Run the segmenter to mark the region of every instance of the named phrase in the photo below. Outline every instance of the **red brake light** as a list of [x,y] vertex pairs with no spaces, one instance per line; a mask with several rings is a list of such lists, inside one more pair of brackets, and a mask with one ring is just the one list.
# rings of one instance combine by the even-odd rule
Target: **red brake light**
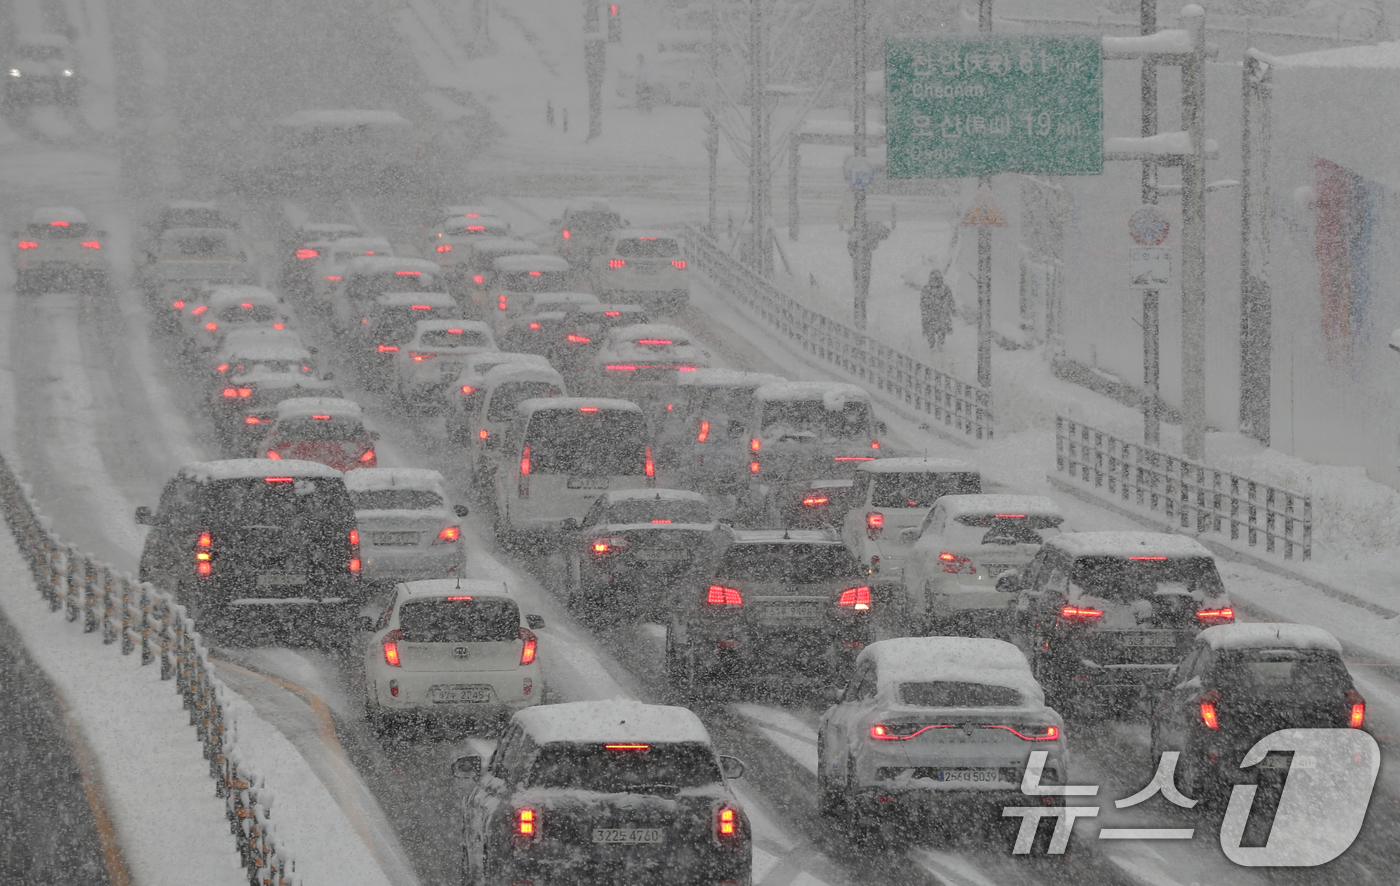
[[636,365],[630,364],[608,364],[604,367],[609,371],[634,371],[637,369]]
[[756,460],[749,462],[749,469],[750,473],[755,474],[760,471],[760,462]]
[[295,257],[303,260],[316,258],[319,254],[318,250],[302,248],[304,249],[297,249],[295,253]]
[[348,565],[349,572],[353,574],[358,574],[361,570],[362,563],[360,557],[360,537],[357,529],[353,528],[349,530],[348,537],[350,548],[350,557]]
[[56,227],[68,227],[70,223],[68,221],[60,220],[50,221],[50,225]]
[[421,271],[405,270],[399,270],[395,272],[396,276],[421,276],[422,272]]
[[605,311],[604,314],[609,317],[614,317],[621,316],[622,312],[618,311]]
[[386,664],[391,667],[402,667],[398,645],[402,638],[402,630],[396,629],[386,634],[383,640],[383,653]]
[[[176,300],[172,303],[172,307],[177,310],[182,310],[185,306],[186,302],[183,300]],[[227,364],[224,364],[226,368]]]
[[924,725],[913,723],[911,724],[875,724],[870,727],[869,734],[872,739],[883,740],[907,740],[932,729],[954,728],[953,724],[930,724]]
[[400,350],[398,346],[381,344],[377,346],[378,353],[390,353],[397,352]]
[[342,278],[339,276],[325,276],[324,279],[328,281],[339,282]]
[[1062,608],[1060,612],[1060,619],[1074,623],[1087,624],[1096,622],[1104,615],[1103,610],[1066,604]]
[[1364,699],[1355,689],[1346,691],[1345,701],[1349,708],[1349,716],[1348,727],[1355,729],[1362,728],[1365,722],[1365,715],[1366,703]]
[[21,250],[25,250],[38,248],[39,244],[33,241],[20,240],[17,247]]
[[711,608],[738,608],[744,605],[742,594],[738,589],[717,585],[712,585],[708,587],[706,605]]
[[1198,619],[1204,626],[1234,623],[1234,610],[1230,607],[1222,607],[1222,608],[1198,610],[1196,613]]
[[606,750],[649,750],[649,744],[641,743],[612,743],[603,745]]
[[453,335],[459,335],[463,334],[463,329],[456,328],[454,329],[448,329],[447,332]]
[[441,244],[436,247],[436,251],[439,253],[447,253],[452,251],[452,244]]
[[416,304],[409,307],[413,310],[420,310],[424,311],[433,309],[431,305],[420,305]]
[[1025,514],[995,514],[994,517],[998,519],[1025,519]]
[[881,448],[880,444],[878,440],[871,440],[871,448],[875,450],[879,450]]
[[425,360],[434,358],[437,355],[433,353],[423,353],[410,351],[410,356],[413,361],[417,362],[421,362]]
[[261,423],[261,419],[257,416],[253,415],[249,415],[244,418],[245,424],[253,425]]
[[761,447],[761,441],[757,438],[751,438],[749,446],[750,450],[754,452],[758,452]]
[[647,446],[645,450],[645,458],[644,467],[645,475],[649,481],[654,481],[655,473],[655,467],[651,447]]
[[532,330],[539,330],[541,327],[540,323],[536,322],[531,322],[528,327]]
[[596,413],[599,411],[599,407],[588,406],[580,407],[580,413]]
[[697,435],[697,442],[706,442],[710,428],[710,423],[705,420],[701,420],[698,434]]
[[619,269],[625,267],[626,263],[625,259],[610,259],[607,266],[611,269]]
[[960,556],[950,552],[940,552],[939,560],[945,573],[958,574],[976,574],[977,571],[970,558]]
[[192,309],[191,314],[194,316],[198,316],[204,314],[208,309],[208,305],[201,305]]
[[671,263],[672,266],[677,269],[686,269],[688,263],[684,260],[673,260]]
[[819,507],[829,503],[829,497],[815,494],[809,494],[802,499],[802,505],[806,507]]
[[635,341],[637,345],[654,346],[669,346],[673,344],[673,340],[663,339],[640,339]]
[[519,662],[521,666],[529,665],[534,662],[537,652],[537,637],[533,632],[526,628],[521,627],[519,631],[519,636],[523,643]]
[[1166,556],[1131,556],[1127,559],[1134,561],[1164,561],[1168,559]]
[[1199,702],[1200,716],[1203,724],[1210,730],[1219,730],[1219,721],[1216,706],[1220,700],[1220,692],[1212,689],[1202,695]]
[[517,809],[515,815],[515,829],[517,838],[526,841],[532,841],[538,838],[539,814],[534,808],[523,807]]
[[872,539],[877,537],[882,533],[884,521],[884,515],[879,512],[868,512],[866,515],[867,534]]
[[82,241],[80,246],[95,250],[100,250],[101,246],[100,241],[96,240],[92,240],[88,241]]
[[849,588],[842,591],[838,600],[838,606],[845,608],[850,608],[855,611],[868,611],[871,607],[871,592],[869,586],[858,586],[860,587]]
[[269,483],[289,483],[294,482],[294,478],[290,477],[265,477],[264,480]]
[[653,524],[670,524],[674,522],[670,519],[652,519],[650,522]]
[[872,456],[835,456],[834,460],[838,462],[859,461],[872,461],[876,458]]
[[195,557],[197,574],[202,577],[206,577],[212,574],[212,538],[210,532],[204,531],[197,537]]
[[461,533],[460,527],[455,525],[443,527],[434,541],[433,545],[451,544],[456,542],[460,539]]
[[471,385],[463,385],[460,389],[462,394],[469,395],[475,393],[477,389]]
[[359,460],[364,463],[368,464],[375,461],[376,457],[375,453],[373,449],[368,449],[361,455]]
[[542,271],[529,271],[528,274],[530,276],[542,276]]
[[486,429],[482,429],[478,431],[478,435],[479,439],[483,440],[487,440],[489,437],[489,431]]
[[625,537],[613,535],[595,538],[589,544],[589,549],[594,556],[601,558],[625,551],[630,544]]
[[314,414],[311,416],[313,420],[328,420],[332,417],[328,414]]
[[266,458],[270,460],[281,460],[281,455],[278,451],[274,450],[269,450],[266,454]]
[[213,331],[218,328],[218,324],[213,321],[206,323],[204,328],[208,330]]
[[450,602],[467,602],[473,600],[473,596],[449,596],[444,599]]
[[498,309],[502,311],[507,311],[507,296],[503,294],[498,297]]
[[566,340],[572,343],[591,343],[591,339],[587,337],[572,333],[571,333],[566,336]]
[[716,813],[716,836],[722,841],[728,841],[736,839],[739,835],[739,829],[740,821],[738,811],[728,806],[720,806]]
[[520,465],[520,475],[525,476],[530,475],[531,463],[531,446],[527,443],[523,447]]
[[226,398],[237,398],[237,388],[228,387],[221,390],[221,395]]
[[562,238],[566,240],[570,240],[570,232],[568,229],[564,229],[560,232],[562,233]]

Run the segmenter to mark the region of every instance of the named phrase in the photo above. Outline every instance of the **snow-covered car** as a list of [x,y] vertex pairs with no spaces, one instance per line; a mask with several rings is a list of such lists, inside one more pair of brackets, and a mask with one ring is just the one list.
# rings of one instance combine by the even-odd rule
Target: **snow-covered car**
[[551,360],[564,375],[571,376],[589,370],[593,364],[593,357],[602,345],[608,331],[616,327],[649,323],[652,317],[639,305],[594,303],[578,305],[569,309],[566,313],[559,331],[560,335],[551,353]]
[[519,237],[492,237],[473,240],[467,250],[455,260],[455,264],[444,272],[450,291],[463,297],[464,305],[475,319],[484,319],[492,306],[487,304],[487,297],[495,278],[495,262],[498,258],[521,255],[538,255],[541,251],[539,245]]
[[476,241],[510,236],[510,224],[493,216],[478,215],[473,217],[459,216],[446,218],[429,233],[424,243],[423,254],[437,263],[446,272],[456,271],[470,254],[472,246]]
[[686,490],[659,488],[655,489],[610,491],[603,494],[584,517],[578,530],[562,540],[567,569],[566,588],[568,605],[578,613],[665,619],[670,614],[663,611],[670,600],[669,587],[687,573],[709,545],[709,536],[720,529],[709,502],[699,493]]
[[782,381],[778,376],[724,369],[707,368],[681,374],[669,408],[663,413],[657,427],[655,444],[658,466],[676,470],[678,485],[710,492],[731,492],[747,482],[750,453],[749,421],[756,407],[755,391],[766,384]]
[[[877,556],[880,581],[894,583],[909,626],[917,632],[935,634],[1004,635],[1009,628],[1008,615],[1017,595],[998,585],[998,578],[1010,570],[1023,570],[1046,540],[1061,535],[1064,516],[1061,507],[1046,497],[1015,494],[958,494],[960,477],[964,489],[976,490],[976,471],[949,473],[949,493],[938,498],[918,528],[895,528],[893,518],[887,515],[873,540],[869,517],[855,512],[847,528],[854,537],[864,529],[871,556]],[[866,513],[888,515],[884,508]]]
[[612,700],[546,705],[515,713],[487,766],[477,754],[456,759],[451,772],[469,784],[463,805],[463,883],[608,883],[665,882],[745,885],[752,881],[752,836],[749,821],[728,782],[743,776],[744,765],[735,758],[717,755],[707,731],[697,715],[683,708]]
[[305,295],[312,285],[314,271],[317,261],[330,246],[339,240],[363,237],[364,233],[359,226],[347,223],[325,222],[308,222],[297,225],[282,237],[278,248],[282,259],[281,284],[284,290],[292,294]]
[[379,583],[460,576],[465,563],[465,545],[459,520],[468,515],[466,506],[449,507],[443,476],[438,471],[415,468],[376,468],[359,469],[347,473],[345,482],[354,506],[361,540],[363,580]]
[[255,284],[259,283],[257,268],[249,262],[247,252],[237,231],[231,228],[177,227],[162,232],[152,249],[147,251],[145,265],[138,272],[150,298],[158,305],[171,304],[177,300],[189,300],[196,287],[223,284]]
[[918,828],[952,815],[985,813],[1026,801],[1020,788],[1033,752],[1047,752],[1038,783],[1046,785],[1067,783],[1069,759],[1061,716],[1045,704],[1044,695],[1020,649],[1007,642],[983,638],[923,637],[880,640],[861,652],[837,702],[823,714],[819,728],[818,775],[820,811],[829,816],[843,815],[854,831],[875,824],[880,818],[899,814],[915,820],[885,826]]
[[503,332],[520,318],[534,312],[534,306],[539,294],[573,291],[574,275],[566,261],[556,256],[532,254],[509,254],[495,258],[484,307],[485,318],[497,333]]
[[258,456],[258,446],[275,418],[277,405],[283,401],[295,398],[342,398],[343,392],[334,381],[319,378],[302,370],[300,365],[291,366],[254,363],[251,368],[225,374],[223,381],[210,398],[208,406],[214,430],[229,457]]
[[681,375],[711,366],[714,357],[689,332],[677,326],[649,323],[611,328],[593,359],[593,367],[588,380],[591,387],[603,395],[631,399],[640,403],[653,404],[659,400],[672,401]]
[[61,34],[47,33],[17,34],[11,38],[9,48],[3,55],[5,72],[3,99],[6,103],[14,105],[39,101],[49,101],[70,105],[77,101],[80,80],[69,39]]
[[374,298],[360,324],[353,327],[349,337],[353,342],[353,360],[362,380],[370,387],[383,388],[391,377],[396,356],[412,340],[418,320],[462,320],[463,313],[456,300],[446,292],[386,292]]
[[84,214],[73,207],[56,206],[35,208],[31,213],[25,229],[14,233],[12,260],[15,270],[15,290],[19,293],[30,293],[58,287],[100,291],[106,288],[109,280],[109,268],[103,244],[106,233],[92,228]]
[[332,275],[342,278],[333,282],[335,288],[330,295],[332,322],[344,333],[361,324],[375,298],[386,292],[440,292],[444,289],[440,271],[434,263],[425,260],[377,254],[360,256],[350,260]]
[[707,552],[687,578],[674,584],[667,631],[666,660],[668,679],[675,690],[690,698],[742,687],[754,676],[780,679],[790,689],[808,679],[841,679],[861,648],[874,640],[874,601],[862,567],[832,532],[805,530],[733,530],[727,545],[721,540],[719,554]]
[[466,366],[448,390],[445,422],[448,439],[466,447],[465,459],[469,473],[478,486],[489,487],[493,461],[490,456],[502,443],[506,431],[516,416],[516,406],[526,400],[565,396],[566,388],[562,376],[537,355],[517,355],[538,360],[505,360],[480,370],[477,366]]
[[265,327],[231,331],[224,339],[219,348],[209,360],[208,365],[215,390],[223,386],[234,376],[260,368],[265,370],[298,373],[308,376],[317,375],[312,349],[305,344],[298,333],[290,329],[277,330]]
[[686,256],[677,238],[669,233],[631,229],[616,232],[611,241],[592,261],[596,288],[608,301],[636,303],[658,312],[675,313],[689,305],[690,273]]
[[1144,699],[1154,698],[1204,628],[1233,622],[1235,613],[1211,552],[1199,542],[1181,534],[1123,531],[1068,533],[1047,540],[1024,571],[1004,576],[999,583],[1018,592],[1012,619],[1015,642],[1029,655],[1036,674],[1053,705],[1062,710],[1069,706],[1106,714],[1140,710]]
[[478,579],[438,579],[399,583],[377,621],[370,621],[364,656],[367,719],[376,732],[386,732],[407,718],[458,718],[476,721],[494,721],[539,703],[545,691],[536,631],[545,626],[539,615],[522,616],[518,601],[504,582]]
[[626,224],[621,215],[604,200],[596,198],[583,198],[566,207],[560,218],[553,220],[552,225],[557,231],[557,238],[554,242],[556,254],[566,259],[571,266],[581,269],[589,269],[595,257],[611,246],[611,238]]
[[224,211],[216,201],[201,201],[181,199],[166,201],[155,212],[146,230],[154,240],[166,231],[175,228],[203,228],[234,229],[238,228],[238,223]]
[[553,534],[577,525],[604,491],[647,488],[656,486],[646,421],[640,407],[630,401],[571,397],[526,400],[516,405],[516,416],[492,457],[499,539],[511,545],[521,533]]
[[847,545],[881,582],[896,585],[900,582],[902,566],[937,500],[944,495],[968,495],[981,493],[981,476],[976,466],[962,460],[912,457],[897,457],[859,463],[854,476],[848,509],[841,515],[842,536]]
[[229,334],[242,329],[263,329],[282,330],[290,327],[290,310],[278,295],[262,287],[247,285],[220,285],[201,289],[181,314],[185,346],[197,353],[204,354],[218,349]]
[[344,472],[377,466],[377,457],[373,445],[379,434],[366,428],[360,406],[351,400],[320,397],[299,397],[283,400],[276,405],[274,416],[259,447],[261,455],[271,460],[288,459],[318,462]]
[[316,253],[308,273],[309,281],[308,294],[318,302],[328,302],[343,283],[348,265],[365,256],[394,256],[394,251],[389,241],[382,237],[358,236],[308,241],[299,251],[306,253]]
[[577,292],[559,292],[540,295],[536,300],[530,312],[517,319],[497,337],[502,347],[512,351],[540,354],[547,357],[552,356],[558,342],[564,335],[564,328],[568,312],[580,307],[599,305],[598,297],[591,293]]
[[460,372],[465,360],[474,355],[498,350],[490,327],[480,320],[415,320],[413,335],[394,356],[393,385],[404,402],[412,405],[439,408],[445,406],[447,393]]
[[1180,752],[1177,775],[1186,796],[1210,801],[1222,799],[1235,783],[1270,783],[1279,788],[1289,766],[1287,759],[1271,754],[1253,768],[1240,767],[1246,752],[1266,736],[1283,729],[1362,729],[1366,722],[1366,700],[1359,693],[1343,659],[1343,648],[1336,638],[1318,627],[1285,623],[1223,624],[1202,630],[1154,703],[1151,723],[1152,759],[1167,751]]

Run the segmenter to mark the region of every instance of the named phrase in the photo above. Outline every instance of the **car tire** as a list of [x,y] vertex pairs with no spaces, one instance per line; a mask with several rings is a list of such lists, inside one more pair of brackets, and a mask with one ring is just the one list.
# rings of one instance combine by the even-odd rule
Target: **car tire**
[[856,779],[854,759],[847,758],[845,783],[842,790],[841,802],[844,814],[844,821],[849,838],[853,843],[862,844],[868,842],[874,831],[872,816],[862,807],[857,798],[859,791]]
[[826,761],[827,752],[825,734],[818,732],[818,799],[819,815],[829,819],[834,819],[838,817],[844,807],[844,797],[841,787],[832,785],[830,779],[826,774],[829,768]]
[[384,736],[388,731],[388,721],[381,707],[372,694],[373,690],[367,686],[366,689],[365,718],[372,734],[378,737]]

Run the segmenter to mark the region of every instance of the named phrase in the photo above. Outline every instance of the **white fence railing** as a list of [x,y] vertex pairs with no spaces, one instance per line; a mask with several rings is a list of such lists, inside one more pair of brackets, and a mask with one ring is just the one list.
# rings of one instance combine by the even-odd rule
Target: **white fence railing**
[[1250,548],[1259,546],[1261,537],[1266,553],[1310,560],[1312,552],[1312,504],[1311,497],[1137,444],[1062,416],[1056,416],[1056,466],[1058,475],[1130,510],[1160,516],[1165,523],[1199,534],[1211,533],[1225,535],[1235,542],[1243,537]]
[[38,588],[53,612],[64,611],[69,622],[81,622],[85,633],[99,633],[104,644],[118,645],[123,656],[139,650],[143,666],[159,662],[161,679],[172,680],[183,701],[209,764],[216,795],[225,800],[226,813],[250,886],[301,886],[288,845],[279,838],[271,817],[273,793],[242,759],[237,744],[237,713],[231,693],[212,671],[207,651],[184,608],[168,594],[81,553],[76,546],[62,542],[36,507],[28,488],[18,480],[0,454],[0,506],[23,556],[27,559]]
[[926,421],[938,432],[971,442],[990,441],[995,431],[991,391],[933,368],[866,334],[804,306],[731,256],[696,227],[686,229],[689,255],[699,271],[713,282],[718,296],[742,304],[751,317],[804,354],[826,364],[900,410]]

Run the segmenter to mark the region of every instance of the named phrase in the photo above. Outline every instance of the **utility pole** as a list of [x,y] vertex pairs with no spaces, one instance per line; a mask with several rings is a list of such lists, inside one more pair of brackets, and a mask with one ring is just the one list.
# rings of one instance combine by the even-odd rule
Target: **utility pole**
[[588,141],[601,137],[601,120],[602,92],[606,71],[606,42],[600,31],[599,0],[584,0],[585,26],[585,70],[588,89],[589,104]]
[[[978,385],[990,391],[992,382],[991,363],[991,266],[992,232],[990,225],[978,226],[977,244],[978,248],[977,266],[978,310],[978,340],[977,371]],[[979,33],[990,34],[993,29],[993,0],[979,0]],[[990,194],[992,182],[991,176],[980,176],[978,185],[979,197],[983,194]]]
[[[853,218],[849,247],[853,262],[854,290],[853,320],[856,329],[865,330],[867,323],[867,306],[870,282],[871,250],[867,228],[865,187],[860,187],[853,190]],[[866,0],[854,0],[853,93],[853,152],[856,158],[866,158],[866,109],[865,105],[866,45]]]
[[1181,22],[1190,35],[1193,51],[1182,67],[1182,127],[1189,135],[1191,152],[1183,157],[1182,178],[1182,355],[1183,451],[1187,458],[1200,459],[1204,454],[1205,407],[1205,165],[1204,106],[1206,41],[1204,9],[1194,4],[1182,9]]
[[750,173],[751,259],[755,271],[767,279],[772,273],[771,249],[768,243],[769,176],[766,113],[766,39],[763,7],[767,0],[749,0],[750,13],[749,56],[750,69],[749,98],[751,112],[750,141]]
[[717,236],[717,205],[719,133],[715,104],[720,98],[722,94],[715,84],[718,84],[718,0],[712,0],[710,18],[711,22],[708,55],[711,95],[706,103],[708,170],[708,193],[707,234],[713,238]]
[[[1160,427],[1159,290],[1143,291],[1144,381],[1143,389],[1144,441],[1147,447],[1157,447],[1160,443]],[[1156,135],[1158,130],[1157,107],[1158,89],[1156,60],[1144,55],[1141,64],[1141,135],[1145,138]],[[1158,202],[1157,164],[1149,158],[1142,162],[1142,182],[1141,197],[1143,205],[1154,205]],[[1157,0],[1141,0],[1140,17],[1140,34],[1145,37],[1157,33]]]

